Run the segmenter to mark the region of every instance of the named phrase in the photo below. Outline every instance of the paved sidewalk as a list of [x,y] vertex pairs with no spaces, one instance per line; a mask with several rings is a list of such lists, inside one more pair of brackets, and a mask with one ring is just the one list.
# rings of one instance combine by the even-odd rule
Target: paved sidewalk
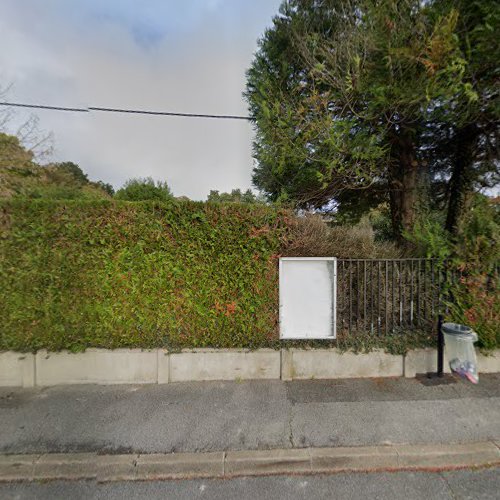
[[9,454],[88,452],[111,453],[157,453],[271,449],[430,443],[461,443],[500,440],[500,374],[482,375],[478,387],[463,382],[431,387],[424,385],[415,379],[360,379],[321,381],[317,380],[288,382],[272,381],[182,383],[162,385],[112,386],[71,386],[37,389],[0,389],[0,453]]

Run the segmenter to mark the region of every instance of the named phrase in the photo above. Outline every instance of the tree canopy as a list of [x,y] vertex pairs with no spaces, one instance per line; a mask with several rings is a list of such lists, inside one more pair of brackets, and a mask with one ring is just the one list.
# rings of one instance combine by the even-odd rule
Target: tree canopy
[[226,192],[221,193],[217,190],[211,190],[207,198],[207,201],[215,203],[263,203],[264,201],[261,197],[256,195],[249,189],[243,192],[238,187],[237,189],[233,189],[230,193]]
[[115,198],[122,200],[133,201],[143,201],[147,200],[166,201],[173,199],[173,195],[167,183],[162,181],[156,181],[150,177],[144,178],[134,178],[126,181],[123,187],[118,190],[115,195]]
[[18,137],[0,132],[0,198],[45,198],[56,199],[107,198],[112,192],[112,186],[101,181],[97,182],[92,182],[78,165],[72,162],[51,163],[41,166],[35,160],[35,156],[31,150],[26,147]]
[[[247,74],[246,96],[256,127],[254,184],[272,199],[290,200],[301,208],[321,207],[334,201],[341,204],[363,199],[367,209],[384,201],[389,203],[394,233],[400,236],[413,225],[418,205],[429,182],[451,178],[450,167],[436,161],[430,166],[428,151],[438,145],[431,130],[467,121],[466,116],[478,116],[470,110],[478,106],[478,90],[471,75],[474,57],[481,58],[479,49],[467,51],[461,36],[462,9],[473,12],[466,2],[402,0],[284,0],[273,23],[259,42],[259,49]],[[484,16],[471,22],[478,37],[490,36]],[[483,1],[486,18],[491,20],[492,2]]]

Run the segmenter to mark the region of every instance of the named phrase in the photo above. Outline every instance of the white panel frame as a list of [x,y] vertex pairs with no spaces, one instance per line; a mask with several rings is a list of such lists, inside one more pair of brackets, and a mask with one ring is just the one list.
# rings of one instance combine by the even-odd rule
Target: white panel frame
[[[337,330],[337,258],[336,257],[281,257],[279,261],[279,313],[280,335],[280,340],[316,340],[320,339],[327,340],[336,340]],[[284,293],[282,285],[284,273],[284,261],[329,261],[333,262],[334,276],[332,287],[332,299],[331,334],[311,337],[312,336],[294,335],[285,335],[283,330],[284,320],[283,314],[284,304]]]

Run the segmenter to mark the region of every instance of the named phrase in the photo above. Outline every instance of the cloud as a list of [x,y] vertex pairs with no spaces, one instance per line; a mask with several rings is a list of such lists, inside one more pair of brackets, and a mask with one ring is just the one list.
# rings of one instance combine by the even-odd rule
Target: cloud
[[[3,50],[0,56],[3,83],[12,81],[15,86],[8,97],[21,101],[80,106],[95,105],[223,114],[247,114],[246,105],[241,96],[245,83],[245,71],[250,64],[257,40],[278,8],[279,0],[232,0],[150,1],[138,2],[130,0],[101,2],[96,0],[68,2],[64,0],[5,0],[0,25]],[[94,179],[101,179],[119,186],[129,177],[148,176],[168,181],[176,195],[186,195],[195,199],[205,198],[210,189],[249,188],[252,168],[251,147],[252,133],[251,124],[241,121],[112,115],[102,113],[70,114],[39,111],[39,117],[44,129],[53,130],[56,141],[56,160],[76,161]]]

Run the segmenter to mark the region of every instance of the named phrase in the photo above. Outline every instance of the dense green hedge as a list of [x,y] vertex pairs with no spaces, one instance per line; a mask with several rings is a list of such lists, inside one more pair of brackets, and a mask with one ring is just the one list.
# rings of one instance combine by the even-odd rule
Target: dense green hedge
[[0,349],[35,350],[42,348],[79,350],[89,346],[110,348],[123,347],[256,347],[277,345],[277,256],[287,214],[265,206],[228,205],[191,202],[174,202],[166,204],[118,202],[114,201],[84,202],[11,201],[0,204]]
[[[296,220],[287,212],[262,205],[220,204],[174,201],[164,204],[147,202],[137,203],[114,201],[19,201],[3,201],[0,205],[0,350],[35,351],[39,349],[76,351],[91,347],[162,347],[175,350],[185,347],[279,347],[278,322],[278,256],[284,251],[296,249],[299,239],[307,254],[316,252],[320,235],[303,234],[297,231]],[[349,337],[340,332],[338,341],[284,342],[289,346],[317,347],[336,346],[342,349],[365,350],[380,346],[390,352],[401,353],[410,348],[433,344],[432,335],[423,333],[381,336],[358,334]]]

